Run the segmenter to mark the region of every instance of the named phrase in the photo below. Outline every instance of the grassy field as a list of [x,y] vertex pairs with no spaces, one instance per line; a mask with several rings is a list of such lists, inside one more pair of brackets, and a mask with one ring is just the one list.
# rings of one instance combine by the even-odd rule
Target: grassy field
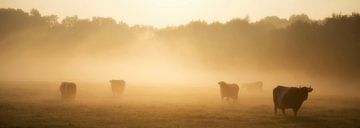
[[156,86],[128,85],[125,94],[119,98],[112,97],[110,86],[106,83],[91,84],[87,83],[78,84],[78,88],[77,99],[73,101],[62,101],[60,98],[59,87],[59,83],[45,82],[35,82],[31,83],[21,82],[2,82],[0,85],[0,127],[34,128],[43,127],[53,128],[62,127],[105,128],[132,128],[141,127],[160,128],[183,127],[187,128],[192,127],[196,128],[203,127],[217,127],[232,128],[236,127],[263,128],[360,128],[360,98],[355,96],[342,96],[319,94],[316,88],[300,110],[298,117],[293,117],[292,111],[288,110],[286,116],[280,115],[274,115],[271,93],[269,89],[260,94],[253,94],[241,91],[239,102],[234,104],[225,103],[220,101],[218,87],[216,84],[212,86],[198,85],[194,85],[190,88],[185,86]]

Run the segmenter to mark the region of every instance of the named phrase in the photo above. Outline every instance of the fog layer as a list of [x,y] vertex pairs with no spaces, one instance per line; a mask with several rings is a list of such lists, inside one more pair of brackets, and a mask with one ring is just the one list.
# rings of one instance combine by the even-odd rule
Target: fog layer
[[249,17],[233,19],[225,23],[214,22],[210,23],[203,21],[192,21],[185,25],[162,28],[156,28],[141,25],[129,26],[125,23],[116,21],[112,18],[94,17],[90,19],[80,19],[75,16],[68,17],[59,22],[57,15],[43,16],[36,9],[28,13],[18,9],[0,9],[0,80],[11,81],[107,81],[111,79],[122,79],[136,83],[209,83],[221,80],[237,82],[252,81],[270,81],[274,83],[311,84],[330,84],[340,86],[357,85],[360,74],[360,14],[356,13],[349,15],[336,14],[322,20],[311,20],[304,14],[291,16],[287,19],[282,19],[275,16],[266,17],[257,22],[249,22]]

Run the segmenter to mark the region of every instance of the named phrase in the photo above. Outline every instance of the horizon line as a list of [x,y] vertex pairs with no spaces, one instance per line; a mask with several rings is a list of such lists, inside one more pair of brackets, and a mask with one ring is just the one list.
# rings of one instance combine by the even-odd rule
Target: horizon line
[[49,14],[43,14],[40,10],[36,8],[32,8],[27,10],[20,8],[14,8],[10,7],[4,8],[5,7],[1,8],[0,9],[10,9],[21,10],[26,13],[30,14],[31,10],[35,9],[36,10],[41,14],[41,17],[45,16],[49,16],[54,15],[58,17],[57,21],[60,22],[66,18],[67,17],[73,17],[75,16],[79,18],[77,19],[87,19],[91,21],[92,21],[92,19],[97,17],[100,18],[110,18],[114,20],[117,24],[122,23],[124,23],[130,27],[140,26],[149,27],[157,29],[168,28],[183,26],[193,22],[204,22],[207,24],[219,23],[224,24],[233,20],[239,19],[244,20],[248,20],[250,24],[251,23],[256,23],[262,20],[267,17],[271,17],[273,16],[277,17],[281,19],[289,20],[290,17],[296,15],[306,15],[311,20],[323,20],[327,18],[331,18],[334,15],[345,15],[360,14],[360,12],[355,12],[357,11],[351,12],[346,12],[348,13],[342,12],[334,12],[330,14],[332,15],[325,16],[321,18],[313,18],[308,15],[309,14],[303,13],[295,13],[287,17],[281,17],[277,15],[270,15],[262,17],[256,20],[251,20],[251,16],[247,15],[242,18],[240,16],[236,16],[228,19],[224,21],[218,20],[211,21],[199,18],[197,19],[192,19],[184,23],[178,24],[168,24],[159,26],[152,24],[138,24],[136,23],[132,24],[123,20],[115,18],[111,16],[100,16],[82,17],[78,15],[79,14],[64,16],[59,16],[59,14],[53,14],[55,13]]

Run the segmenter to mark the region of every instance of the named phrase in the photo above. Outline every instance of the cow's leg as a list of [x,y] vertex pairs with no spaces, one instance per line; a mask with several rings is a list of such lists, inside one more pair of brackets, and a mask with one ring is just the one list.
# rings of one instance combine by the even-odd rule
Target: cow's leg
[[222,95],[221,98],[220,97],[222,104],[224,101],[224,97]]
[[278,106],[274,105],[274,110],[275,116],[277,113],[277,107]]
[[111,87],[113,95],[115,98],[117,96],[116,92],[116,88],[115,85],[112,84]]
[[236,98],[232,98],[233,103],[236,103]]
[[275,116],[277,114],[277,110],[278,106],[276,105],[278,105],[277,101],[278,103],[277,99],[277,95],[276,97],[275,92],[273,92],[273,100],[274,106],[274,110]]
[[293,110],[295,118],[297,115],[297,113],[299,109],[294,108]]
[[230,97],[225,97],[226,103],[231,103],[232,98]]
[[67,84],[65,87],[65,99],[68,99],[69,97],[69,88]]
[[75,99],[75,92],[76,94],[75,86],[72,86],[71,89],[71,99]]
[[286,115],[285,110],[284,108],[280,109],[282,110],[283,115]]
[[235,102],[236,104],[237,98],[235,95],[232,99],[234,104]]

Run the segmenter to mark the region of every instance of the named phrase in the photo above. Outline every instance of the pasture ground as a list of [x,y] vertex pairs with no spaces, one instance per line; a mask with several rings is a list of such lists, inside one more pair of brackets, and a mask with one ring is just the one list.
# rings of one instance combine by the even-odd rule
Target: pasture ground
[[218,87],[217,85],[210,86],[200,85],[195,85],[190,87],[180,86],[156,86],[128,85],[125,90],[126,93],[121,97],[112,97],[109,84],[78,84],[78,88],[77,99],[73,101],[64,101],[60,99],[59,87],[59,83],[47,82],[2,82],[0,85],[0,128],[14,127],[19,128],[61,128],[65,127],[82,128],[138,128],[142,127],[157,128],[199,128],[203,127],[210,128],[278,128],[360,128],[360,98],[355,96],[340,96],[329,94],[320,94],[321,91],[315,89],[300,109],[298,117],[293,117],[292,111],[288,109],[286,117],[280,114],[274,115],[272,99],[270,90],[255,94],[241,91],[239,102],[234,104],[225,103],[220,101]]

